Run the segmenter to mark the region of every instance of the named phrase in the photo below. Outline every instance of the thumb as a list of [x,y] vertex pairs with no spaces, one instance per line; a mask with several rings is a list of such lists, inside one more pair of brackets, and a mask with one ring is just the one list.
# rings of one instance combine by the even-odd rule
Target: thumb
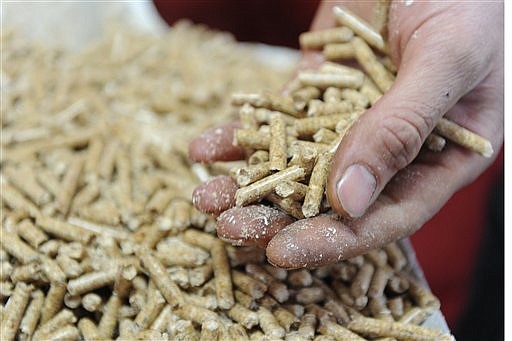
[[469,58],[461,58],[464,49],[448,54],[435,45],[428,43],[409,47],[404,52],[400,69],[395,82],[389,91],[357,121],[344,138],[334,157],[328,180],[327,193],[330,204],[335,211],[344,216],[354,218],[362,216],[395,174],[409,164],[417,156],[423,143],[440,117],[450,109],[467,91],[481,80],[476,63],[462,64],[461,60],[467,62]]

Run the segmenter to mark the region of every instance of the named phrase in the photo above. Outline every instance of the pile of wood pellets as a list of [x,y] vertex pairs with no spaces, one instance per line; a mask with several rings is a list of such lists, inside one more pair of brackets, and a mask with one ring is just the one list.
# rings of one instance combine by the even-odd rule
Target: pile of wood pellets
[[132,340],[338,340],[418,340],[451,339],[439,331],[418,326],[439,307],[439,301],[410,274],[410,267],[398,243],[321,269],[285,271],[267,264],[263,249],[227,245],[215,236],[215,220],[197,211],[189,201],[193,188],[210,175],[207,168],[189,163],[186,157],[187,143],[203,129],[234,116],[229,107],[229,94],[235,91],[250,92],[265,88],[273,94],[291,74],[290,70],[275,69],[255,59],[251,50],[237,44],[230,36],[182,21],[161,37],[146,36],[124,30],[112,31],[101,41],[76,53],[29,43],[9,30],[3,30],[1,143],[0,334],[1,340],[94,340],[109,339]]
[[[381,34],[367,23],[344,8],[334,6],[333,15],[340,26],[332,29],[304,33],[299,37],[302,49],[321,49],[326,61],[317,70],[299,72],[288,88],[289,95],[274,95],[268,92],[252,93],[235,93],[232,97],[232,105],[240,107],[239,114],[243,127],[235,132],[234,143],[253,151],[248,158],[248,166],[231,170],[239,187],[235,197],[237,206],[245,206],[265,199],[297,219],[313,217],[330,209],[325,193],[325,189],[330,163],[343,137],[355,121],[386,92],[390,89],[395,79],[396,69],[387,53],[387,46]],[[445,118],[441,118],[437,124],[434,132],[428,136],[425,144],[428,149],[439,153],[444,147],[447,139],[489,158],[494,153],[489,141]],[[350,67],[341,63],[354,58],[360,68]]]

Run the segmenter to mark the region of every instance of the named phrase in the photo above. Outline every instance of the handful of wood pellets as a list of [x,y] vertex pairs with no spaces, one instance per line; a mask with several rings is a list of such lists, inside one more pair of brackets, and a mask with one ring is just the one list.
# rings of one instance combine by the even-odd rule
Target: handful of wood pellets
[[436,329],[419,326],[432,314],[439,314],[439,301],[412,273],[401,243],[393,243],[364,255],[317,269],[283,270],[267,264],[263,250],[252,247],[234,247],[216,238],[216,220],[196,210],[190,202],[191,191],[200,183],[198,168],[186,158],[187,143],[206,127],[229,119],[227,94],[236,90],[254,91],[265,86],[273,91],[292,73],[262,64],[226,34],[211,31],[182,21],[161,38],[117,30],[96,44],[76,54],[28,43],[5,29],[2,35],[3,96],[0,222],[0,339],[5,340],[310,340],[451,340],[451,336]]
[[[340,7],[334,7],[333,13],[340,27],[320,31],[304,33],[299,37],[302,49],[321,49],[326,60],[317,71],[301,71],[288,88],[290,94],[281,96],[268,93],[237,93],[232,95],[232,105],[240,106],[239,115],[244,128],[235,131],[234,144],[253,151],[248,160],[248,166],[233,170],[233,175],[240,189],[236,193],[236,206],[244,206],[265,199],[297,219],[313,217],[330,209],[324,193],[330,164],[334,154],[343,137],[355,121],[387,91],[391,88],[397,71],[390,58],[386,55],[387,47],[380,33],[349,11]],[[492,156],[493,150],[489,141],[445,118],[441,118],[437,124],[435,130],[426,140],[426,147],[439,153],[444,147],[447,139],[487,157]],[[333,62],[355,59],[360,69]],[[385,55],[379,58],[374,51]]]

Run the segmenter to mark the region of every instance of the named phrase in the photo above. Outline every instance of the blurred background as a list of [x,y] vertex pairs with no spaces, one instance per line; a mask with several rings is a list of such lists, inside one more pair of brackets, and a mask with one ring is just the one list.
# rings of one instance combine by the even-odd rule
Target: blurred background
[[[503,173],[503,149],[496,162],[472,184],[458,192],[439,213],[411,238],[416,254],[431,288],[442,302],[442,310],[451,329],[459,340],[503,340],[503,334]],[[238,40],[243,41],[298,48],[298,35],[307,30],[314,16],[319,1],[299,0],[247,0],[171,1],[157,0],[153,2],[105,2],[101,3],[81,2],[24,2],[2,3],[2,28],[14,27],[28,37],[40,43],[55,44],[72,49],[79,49],[98,38],[111,23],[121,24],[151,34],[159,34],[179,19],[187,18],[196,23],[203,23],[212,28],[231,32]]]

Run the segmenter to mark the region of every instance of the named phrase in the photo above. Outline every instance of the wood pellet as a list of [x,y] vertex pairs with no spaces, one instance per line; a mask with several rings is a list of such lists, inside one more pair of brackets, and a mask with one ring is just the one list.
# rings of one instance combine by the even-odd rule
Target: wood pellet
[[[6,81],[10,85],[3,92],[6,107],[2,121],[2,168],[1,299],[2,338],[7,340],[54,339],[249,339],[263,338],[311,339],[322,334],[337,340],[350,331],[366,336],[365,325],[381,334],[390,329],[382,315],[392,316],[396,323],[418,323],[439,308],[429,291],[402,273],[408,264],[397,243],[385,248],[388,258],[383,270],[363,256],[357,264],[344,261],[339,269],[330,268],[322,274],[307,269],[288,271],[268,265],[262,252],[254,248],[236,249],[216,239],[214,221],[191,207],[190,193],[212,170],[205,166],[199,178],[197,168],[185,157],[186,144],[202,130],[232,118],[229,109],[232,101],[244,108],[245,130],[264,138],[259,141],[239,133],[240,143],[258,147],[245,167],[266,166],[268,170],[240,183],[248,189],[238,195],[243,205],[274,195],[274,202],[301,212],[310,187],[306,179],[315,178],[315,161],[337,137],[336,126],[341,118],[348,119],[352,110],[374,104],[381,92],[369,77],[345,70],[325,71],[302,77],[302,87],[289,97],[274,95],[293,70],[276,69],[255,60],[247,49],[239,47],[229,34],[215,32],[181,21],[160,37],[149,37],[118,29],[106,35],[100,43],[75,54],[39,45],[32,45],[15,34],[2,35]],[[330,32],[302,36],[308,48],[328,50],[342,43],[355,56],[352,41],[357,30],[342,26]],[[328,90],[332,104],[308,115],[309,103],[321,100]],[[312,213],[326,209],[318,203],[325,184],[323,170],[315,193]],[[438,134],[451,141],[452,127],[442,126]],[[329,115],[332,108],[344,108],[342,116]],[[337,95],[333,85],[353,89]],[[361,270],[377,266],[372,276]],[[378,322],[355,319],[363,315]],[[233,92],[255,96],[229,96]],[[341,297],[338,282],[346,289]]]

